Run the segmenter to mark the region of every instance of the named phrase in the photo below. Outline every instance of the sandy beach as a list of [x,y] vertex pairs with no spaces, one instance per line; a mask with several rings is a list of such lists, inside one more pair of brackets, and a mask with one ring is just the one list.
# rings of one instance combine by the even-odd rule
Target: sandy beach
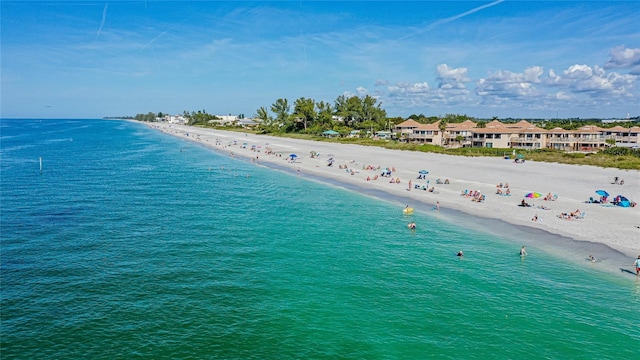
[[[414,208],[416,212],[436,212],[435,207],[439,203],[438,216],[446,216],[447,211],[461,212],[488,223],[499,221],[513,225],[525,232],[535,233],[557,248],[571,248],[592,251],[600,263],[617,272],[628,262],[627,269],[640,252],[640,206],[625,208],[608,204],[586,203],[591,198],[599,200],[596,190],[606,190],[610,195],[609,200],[620,194],[635,202],[640,201],[640,171],[603,168],[528,161],[520,163],[500,158],[451,156],[447,155],[391,150],[381,148],[282,138],[200,128],[163,123],[148,123],[147,125],[169,134],[207,146],[235,157],[243,157],[257,164],[276,166],[295,175],[311,177],[337,184],[343,184],[350,189],[368,194],[382,193]],[[479,192],[485,198],[482,202],[473,201],[473,197],[460,195],[465,192]],[[565,256],[583,260],[591,253],[572,254],[569,250]],[[540,198],[528,198],[524,195],[534,192],[541,193]],[[380,176],[387,167],[391,170],[391,177]],[[428,171],[424,179],[418,179],[420,169]],[[578,216],[561,218],[561,213],[573,213]],[[613,183],[615,177],[625,181],[623,185]],[[526,207],[519,206],[523,200],[532,206]],[[552,195],[552,200],[543,200],[548,193]],[[443,182],[448,179],[448,184],[437,184],[438,179]],[[289,154],[297,154],[292,162]],[[312,150],[320,155],[311,157]],[[334,165],[327,166],[331,157]],[[499,188],[503,194],[497,194]],[[505,195],[509,188],[510,195]]]

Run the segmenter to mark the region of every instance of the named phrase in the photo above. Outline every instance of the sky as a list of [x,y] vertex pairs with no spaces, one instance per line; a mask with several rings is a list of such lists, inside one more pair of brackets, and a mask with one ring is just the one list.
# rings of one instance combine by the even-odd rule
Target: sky
[[202,110],[212,114],[254,116],[260,106],[269,109],[279,97],[292,103],[302,97],[333,103],[340,96],[374,96],[389,116],[465,114],[477,118],[620,118],[640,116],[640,1],[260,1],[5,1],[0,1],[0,116],[4,118],[97,118],[155,112],[174,114]]

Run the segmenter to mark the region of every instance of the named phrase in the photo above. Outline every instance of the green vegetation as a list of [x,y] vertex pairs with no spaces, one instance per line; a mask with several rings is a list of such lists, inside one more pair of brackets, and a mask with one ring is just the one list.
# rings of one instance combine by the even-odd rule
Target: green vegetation
[[[258,108],[253,117],[260,121],[251,129],[246,129],[236,123],[223,125],[215,121],[220,119],[203,111],[184,111],[182,115],[191,126],[210,127],[239,131],[310,140],[384,147],[384,148],[437,153],[464,156],[490,156],[503,157],[512,155],[514,149],[482,148],[446,148],[437,145],[417,144],[386,140],[375,140],[373,136],[378,131],[389,130],[407,119],[400,117],[388,117],[381,105],[374,97],[368,95],[363,97],[341,95],[334,100],[333,104],[304,97],[299,98],[291,104],[286,98],[277,99],[272,105]],[[548,149],[534,150],[526,150],[516,149],[517,154],[527,160],[608,167],[623,169],[640,169],[640,150],[615,147],[615,141],[610,141],[608,149],[595,153],[570,153]],[[604,124],[600,119],[528,119],[528,121],[544,129],[561,128],[571,130],[587,125],[596,125],[603,128],[609,128],[615,126],[632,127],[640,118],[634,118],[635,122],[615,123]],[[478,119],[458,114],[448,114],[438,117],[413,114],[407,118],[423,124],[430,124],[440,121],[439,129],[444,132],[448,123],[459,123],[469,120],[475,121],[478,128],[484,128],[489,121],[498,120],[497,116],[490,119]],[[151,113],[139,114],[132,118],[142,121],[155,121],[164,115]],[[341,134],[340,138],[327,138],[320,135],[326,130],[332,130]],[[501,119],[505,123],[517,123],[522,119]],[[351,134],[354,129],[358,131],[356,135]],[[462,141],[461,137],[453,141]],[[242,113],[239,118],[245,118]]]
[[366,130],[374,132],[390,128],[404,119],[388,119],[386,113],[376,99],[368,95],[362,98],[356,96],[348,97],[341,95],[335,99],[333,106],[327,102],[301,97],[293,102],[293,111],[287,99],[278,99],[269,107],[274,116],[269,115],[267,107],[260,107],[253,117],[261,120],[258,129],[259,133],[266,134],[290,134],[295,133],[320,135],[324,131],[333,130],[345,135],[352,130]]

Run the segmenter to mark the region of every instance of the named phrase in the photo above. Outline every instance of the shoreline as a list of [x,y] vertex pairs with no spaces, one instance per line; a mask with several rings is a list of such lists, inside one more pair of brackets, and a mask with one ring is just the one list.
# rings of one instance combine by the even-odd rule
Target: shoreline
[[[528,161],[523,164],[499,158],[479,158],[394,150],[359,145],[330,143],[257,135],[163,123],[143,123],[148,126],[173,136],[265,166],[385,200],[414,207],[417,212],[428,213],[439,201],[441,209],[437,215],[449,221],[463,217],[466,225],[483,228],[500,236],[533,237],[536,245],[550,253],[577,262],[592,254],[597,258],[602,270],[624,274],[633,271],[631,264],[640,252],[640,207],[626,208],[584,203],[591,197],[597,198],[595,190],[606,189],[612,197],[620,194],[634,201],[640,200],[640,171],[597,168],[592,166],[570,165]],[[523,197],[530,192],[557,194],[557,201],[548,201]],[[481,192],[486,198],[482,203],[460,195],[464,190]],[[559,213],[576,211],[585,212],[584,218],[569,220],[558,218]],[[497,183],[510,183],[511,196],[496,195]],[[390,178],[379,176],[386,167],[396,170]],[[625,180],[625,185],[611,185],[615,176]],[[428,180],[433,192],[414,188],[416,184],[426,187]],[[429,171],[425,179],[416,179],[421,169]],[[523,199],[534,206],[525,208],[517,206]],[[436,179],[449,179],[449,184],[436,184]],[[298,154],[294,162],[287,160],[291,153]],[[320,156],[311,159],[310,151],[316,151]],[[330,154],[334,160],[333,166],[327,166]],[[390,183],[391,178],[399,178],[401,183]],[[264,153],[271,148],[272,154]]]

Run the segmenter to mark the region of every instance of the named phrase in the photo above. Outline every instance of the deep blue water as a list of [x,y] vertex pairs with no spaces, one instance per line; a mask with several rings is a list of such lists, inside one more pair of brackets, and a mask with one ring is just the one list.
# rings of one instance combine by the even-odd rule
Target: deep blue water
[[[223,358],[227,359],[356,358],[594,359],[619,359],[637,356],[640,343],[637,321],[640,314],[640,282],[568,263],[528,246],[530,255],[525,260],[516,255],[520,245],[488,233],[463,228],[438,217],[417,213],[411,217],[421,226],[413,233],[406,228],[407,219],[397,205],[236,159],[169,136],[133,122],[92,120],[2,120],[0,124],[1,188],[1,358]],[[465,259],[453,255],[458,249],[465,249]]]

